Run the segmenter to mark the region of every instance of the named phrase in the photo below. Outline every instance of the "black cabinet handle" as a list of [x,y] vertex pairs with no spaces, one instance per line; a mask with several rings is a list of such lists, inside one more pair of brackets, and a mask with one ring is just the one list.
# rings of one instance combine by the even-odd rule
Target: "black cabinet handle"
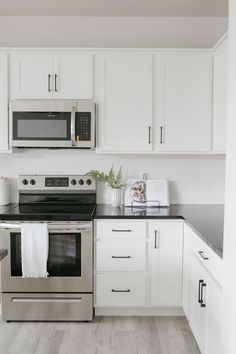
[[120,293],[128,293],[132,290],[129,289],[123,290],[117,290],[113,289],[110,291]]
[[203,299],[203,288],[206,287],[206,283],[203,282],[201,286],[201,307],[206,307],[206,304],[204,304]]
[[51,92],[51,76],[52,75],[48,74],[48,92]]
[[202,299],[201,294],[202,296],[201,286],[204,282],[204,280],[199,280],[198,295],[198,303],[202,304],[200,303],[202,303]]
[[132,230],[128,229],[112,229],[112,232],[132,232]]
[[130,256],[112,256],[113,259],[129,259],[132,257]]
[[55,92],[58,92],[57,85],[57,74],[55,74]]
[[148,129],[148,143],[151,144],[151,126],[149,126]]
[[154,248],[157,249],[157,230],[155,230],[155,241]]
[[160,144],[163,144],[163,126],[161,126],[160,129]]
[[203,251],[200,251],[198,252],[201,257],[205,260],[209,260],[210,259],[206,256],[205,255]]

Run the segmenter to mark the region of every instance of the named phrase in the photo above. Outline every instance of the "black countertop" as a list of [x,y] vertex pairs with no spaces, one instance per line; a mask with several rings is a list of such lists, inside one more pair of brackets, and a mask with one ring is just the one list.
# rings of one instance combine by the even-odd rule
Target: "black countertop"
[[[115,208],[110,205],[98,204],[93,215],[93,219],[126,219],[124,218],[131,219],[139,218],[146,219],[182,219],[187,221],[191,226],[208,245],[221,257],[223,256],[223,239],[224,217],[224,205],[198,204],[171,205],[170,207],[154,208],[137,208],[123,207],[123,206]],[[8,214],[12,221],[14,214],[13,209],[17,209],[17,204],[10,204],[7,206],[0,206],[0,220],[7,220]]]
[[172,205],[166,209],[165,207],[159,208],[138,208],[122,207],[115,208],[110,205],[98,204],[94,216],[95,219],[108,219],[112,218],[117,219],[121,219],[125,218],[132,219],[138,218],[147,219],[182,219],[186,220],[204,241],[221,257],[223,256],[223,239],[224,217],[224,205],[213,205],[205,204],[197,205],[199,204]]

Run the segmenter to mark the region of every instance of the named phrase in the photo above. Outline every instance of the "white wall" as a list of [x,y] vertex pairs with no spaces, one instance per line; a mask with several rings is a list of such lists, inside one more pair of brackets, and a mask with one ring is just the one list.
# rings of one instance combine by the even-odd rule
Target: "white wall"
[[[169,156],[115,155],[97,155],[93,152],[89,151],[47,150],[33,151],[27,150],[25,151],[12,154],[0,155],[0,174],[11,178],[12,190],[12,201],[16,201],[17,191],[17,178],[19,174],[83,174],[87,172],[91,169],[99,169],[107,171],[113,163],[117,169],[122,165],[124,178],[138,178],[142,177],[143,173],[147,173],[149,178],[161,178],[170,180],[170,195],[172,203],[185,203],[189,204],[212,203],[224,203],[224,157],[178,156]],[[98,197],[98,202],[103,203],[110,203],[109,193],[104,192],[103,186],[99,186]]]
[[217,41],[227,30],[227,18],[199,18],[195,17],[187,18],[167,18],[161,17],[157,18],[143,17],[135,18],[123,17],[75,17],[0,17],[0,46],[64,46],[71,47],[75,46],[90,47],[167,47],[188,47],[192,48],[201,47],[212,47]]
[[228,52],[229,61],[228,65],[228,108],[227,135],[227,150],[226,173],[226,189],[225,212],[224,254],[224,274],[223,297],[223,322],[222,326],[224,347],[223,352],[225,354],[236,354],[235,324],[236,314],[236,278],[235,274],[236,270],[236,206],[235,202],[236,198],[236,121],[236,103],[235,99],[236,95],[236,14],[236,0],[230,0],[229,23]]

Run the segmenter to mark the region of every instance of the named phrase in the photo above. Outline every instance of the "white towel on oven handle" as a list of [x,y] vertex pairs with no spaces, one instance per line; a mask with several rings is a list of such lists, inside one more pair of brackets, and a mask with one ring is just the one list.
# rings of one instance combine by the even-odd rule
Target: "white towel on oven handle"
[[22,270],[22,277],[27,278],[45,278],[48,276],[47,267],[48,254],[49,248],[49,244],[48,225],[45,223],[21,223],[21,248]]

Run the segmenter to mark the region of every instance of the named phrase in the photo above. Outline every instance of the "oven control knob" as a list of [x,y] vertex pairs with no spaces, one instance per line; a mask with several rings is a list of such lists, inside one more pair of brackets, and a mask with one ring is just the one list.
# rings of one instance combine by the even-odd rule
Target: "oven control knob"
[[30,182],[31,185],[35,185],[36,183],[37,182],[33,179],[31,179]]
[[84,184],[84,180],[82,179],[80,179],[78,183],[82,186]]
[[23,186],[24,185],[28,185],[28,180],[24,179],[22,181]]
[[92,183],[92,182],[89,178],[87,181],[86,179],[86,184],[89,185],[93,184]]
[[72,179],[71,182],[72,185],[76,185],[76,180],[74,179]]

